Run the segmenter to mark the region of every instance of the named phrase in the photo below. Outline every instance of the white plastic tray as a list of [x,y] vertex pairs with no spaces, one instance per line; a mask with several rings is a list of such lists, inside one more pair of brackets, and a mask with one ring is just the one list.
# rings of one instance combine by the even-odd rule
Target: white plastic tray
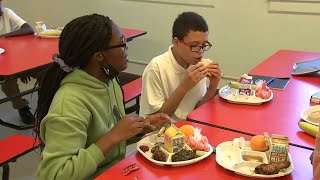
[[[167,161],[163,162],[152,159],[152,155],[151,150],[157,142],[157,134],[153,134],[153,135],[145,137],[137,143],[137,150],[147,159],[157,165],[162,166],[166,165],[177,166],[183,166],[192,164],[198,162],[207,157],[213,152],[213,150],[211,146],[209,152],[203,151],[196,151],[196,154],[201,157],[197,157],[197,158],[185,161],[173,162],[172,163],[171,158],[174,153],[170,153],[166,151],[163,147],[160,146],[160,149],[165,153],[167,157]],[[149,147],[149,151],[145,152],[142,151],[139,147],[143,145],[147,146]],[[185,148],[188,149],[190,149],[188,145],[185,144]]]
[[219,96],[231,103],[240,104],[255,105],[259,105],[265,102],[266,102],[270,101],[273,97],[273,93],[271,91],[271,95],[270,98],[266,99],[262,99],[253,95],[254,96],[239,95],[238,93],[238,89],[231,88],[229,85],[226,85],[219,90]]
[[249,140],[248,142],[246,140],[244,149],[237,148],[233,146],[232,145],[233,141],[228,141],[220,144],[216,147],[216,162],[221,166],[226,169],[233,171],[236,173],[244,176],[260,178],[274,178],[284,176],[289,174],[293,172],[294,168],[294,167],[290,153],[288,155],[288,160],[289,160],[291,164],[288,168],[284,169],[281,170],[278,174],[268,175],[267,175],[258,174],[254,173],[255,166],[256,167],[261,164],[261,162],[245,161],[242,158],[242,154],[253,155],[259,156],[263,158],[263,163],[269,163],[268,160],[266,152],[264,152],[252,151]]

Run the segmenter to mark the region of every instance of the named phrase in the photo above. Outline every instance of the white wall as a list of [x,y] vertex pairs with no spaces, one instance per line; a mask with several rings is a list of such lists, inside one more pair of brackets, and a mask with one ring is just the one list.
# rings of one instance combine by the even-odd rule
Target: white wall
[[[30,23],[34,25],[35,21],[43,20],[47,25],[58,26],[62,26],[73,18],[85,14],[94,12],[110,16],[118,25],[122,27],[142,29],[148,31],[147,35],[140,37],[129,43],[129,52],[130,58],[134,61],[148,62],[155,56],[167,50],[171,42],[171,28],[174,20],[178,14],[184,11],[194,11],[204,16],[208,23],[210,34],[209,39],[215,47],[207,53],[207,57],[218,60],[221,64],[224,73],[233,76],[238,76],[246,72],[278,50],[283,49],[288,49],[320,52],[320,0],[296,0],[287,2],[276,0],[157,0],[57,0],[53,1],[45,0],[30,0],[26,1],[16,0],[5,0],[3,4],[12,9]],[[141,73],[145,66],[133,65],[129,65],[128,71],[132,72]]]

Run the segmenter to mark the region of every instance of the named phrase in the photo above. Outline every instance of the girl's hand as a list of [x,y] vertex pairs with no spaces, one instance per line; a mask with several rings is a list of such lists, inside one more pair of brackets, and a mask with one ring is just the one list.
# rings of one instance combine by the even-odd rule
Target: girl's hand
[[171,123],[171,119],[167,114],[161,113],[158,113],[150,115],[144,119],[145,124],[144,133],[147,133],[159,128],[166,123]]
[[134,136],[142,132],[145,126],[144,118],[140,116],[136,115],[127,115],[118,121],[118,122],[110,131],[110,133],[112,133],[116,139],[117,142],[120,142],[129,139]]

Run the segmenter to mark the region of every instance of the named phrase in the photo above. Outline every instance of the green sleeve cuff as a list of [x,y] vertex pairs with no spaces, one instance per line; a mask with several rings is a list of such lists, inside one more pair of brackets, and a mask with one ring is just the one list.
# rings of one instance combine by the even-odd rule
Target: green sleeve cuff
[[105,159],[105,157],[101,150],[99,149],[97,145],[93,143],[93,144],[88,147],[87,150],[91,155],[94,160],[97,164],[98,165],[104,161]]

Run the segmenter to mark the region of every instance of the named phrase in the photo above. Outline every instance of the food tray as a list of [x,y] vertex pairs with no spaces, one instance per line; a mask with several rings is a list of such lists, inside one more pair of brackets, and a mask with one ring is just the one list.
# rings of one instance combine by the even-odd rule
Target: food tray
[[270,98],[266,99],[262,99],[253,95],[254,96],[240,95],[238,93],[238,89],[232,88],[228,85],[226,85],[219,90],[219,96],[231,103],[240,104],[255,105],[259,105],[265,102],[266,102],[270,101],[273,97],[273,92],[271,92],[271,94]]
[[[257,174],[254,171],[255,167],[263,163],[268,164],[269,162],[267,155],[268,150],[267,152],[265,152],[253,151],[250,146],[250,141],[245,141],[245,145],[243,149],[238,148],[233,146],[233,142],[231,141],[227,141],[220,144],[216,147],[216,162],[221,166],[226,169],[233,171],[236,173],[244,176],[260,178],[272,178],[284,176],[289,174],[293,172],[294,168],[294,167],[290,153],[288,153],[288,160],[291,163],[289,167],[281,170],[278,174],[269,175]],[[244,160],[245,155],[260,157],[261,157],[261,161],[260,162],[256,161],[252,161]]]
[[[162,166],[166,165],[177,166],[183,166],[192,164],[200,161],[204,159],[210,155],[213,151],[212,147],[210,145],[210,149],[208,152],[204,151],[196,151],[196,153],[199,157],[189,160],[176,162],[172,162],[172,155],[175,153],[171,153],[167,152],[160,144],[160,150],[161,150],[166,154],[166,158],[167,157],[165,162],[154,160],[152,157],[151,149],[153,148],[158,141],[158,137],[157,134],[153,134],[153,135],[145,137],[137,143],[137,150],[148,160],[152,162],[157,165]],[[149,150],[145,152],[144,152],[138,147],[143,146],[141,145],[148,146]],[[186,144],[185,145],[185,149],[190,150],[192,149]]]

